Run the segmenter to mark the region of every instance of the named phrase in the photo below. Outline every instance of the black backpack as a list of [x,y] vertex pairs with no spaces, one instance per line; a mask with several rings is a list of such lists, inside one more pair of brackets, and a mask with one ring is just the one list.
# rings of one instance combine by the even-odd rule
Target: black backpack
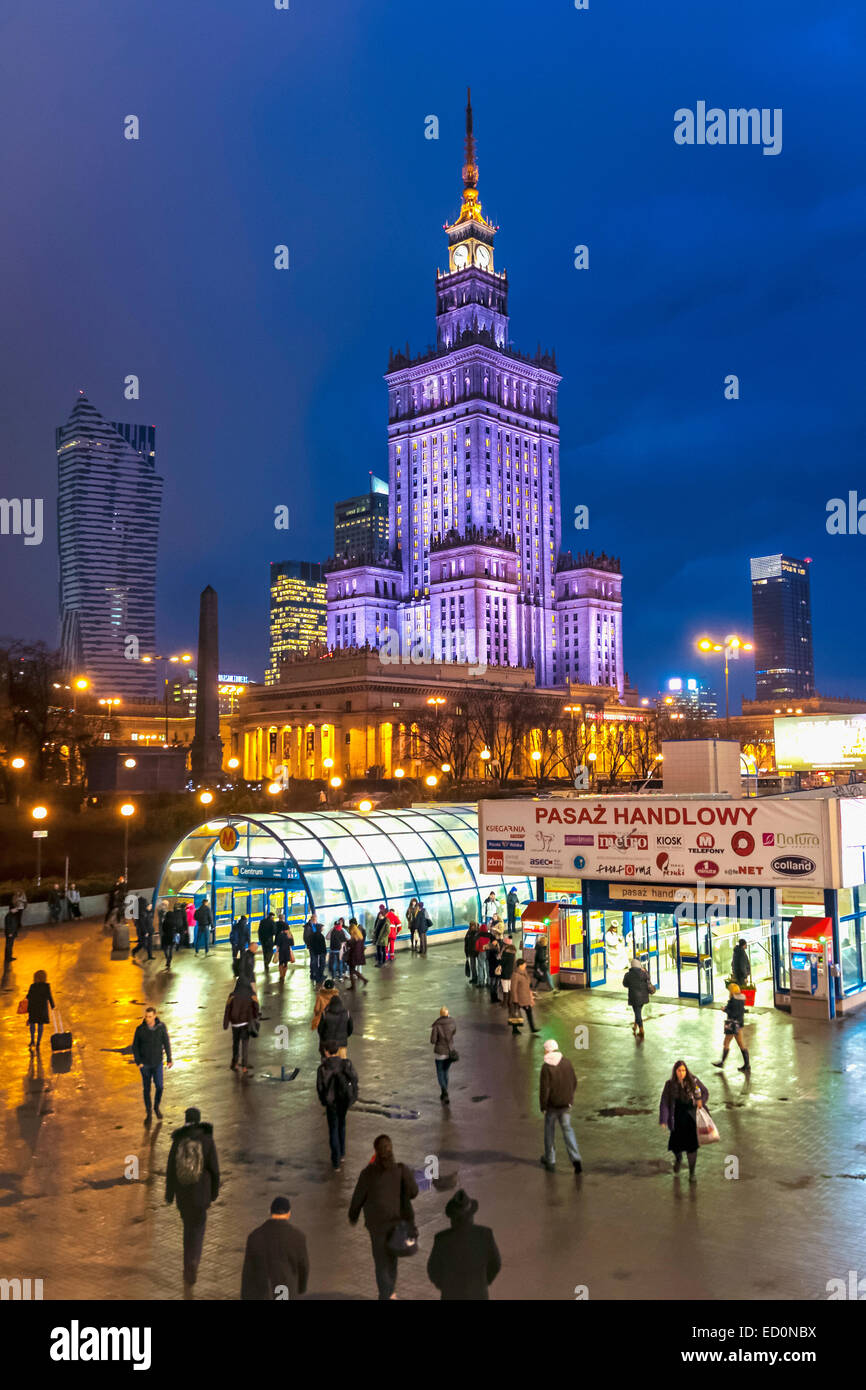
[[355,1098],[353,1085],[345,1066],[332,1070],[325,1088],[326,1103],[345,1105],[348,1109],[354,1102]]

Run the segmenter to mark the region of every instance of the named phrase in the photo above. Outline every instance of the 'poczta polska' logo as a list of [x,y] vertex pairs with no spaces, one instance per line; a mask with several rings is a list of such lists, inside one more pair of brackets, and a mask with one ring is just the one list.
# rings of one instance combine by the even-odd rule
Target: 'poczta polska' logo
[[815,862],[805,856],[793,854],[794,855],[779,856],[771,862],[771,867],[776,873],[792,876],[804,876],[814,873],[817,867]]

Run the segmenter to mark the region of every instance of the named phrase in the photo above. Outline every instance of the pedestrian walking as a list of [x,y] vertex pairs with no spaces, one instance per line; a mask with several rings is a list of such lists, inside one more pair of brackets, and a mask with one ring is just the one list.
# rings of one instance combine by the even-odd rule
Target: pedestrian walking
[[[143,1019],[135,1030],[132,1047],[134,1063],[140,1068],[145,1109],[145,1124],[151,1123],[153,1109],[158,1120],[162,1118],[160,1108],[164,1085],[163,1055],[167,1069],[171,1069],[173,1064],[168,1030],[158,1017],[155,1006],[147,1006]],[[151,1088],[152,1084],[154,1088],[153,1108],[151,1104]]]
[[189,900],[184,907],[186,929],[184,935],[184,945],[194,946],[196,929],[195,905],[193,900]]
[[325,1047],[322,1061],[317,1070],[316,1084],[318,1097],[326,1112],[328,1128],[331,1162],[335,1172],[343,1166],[346,1148],[346,1117],[348,1110],[358,1098],[358,1076],[352,1064],[345,1056],[345,1048],[342,1057],[336,1041],[328,1041]]
[[557,992],[550,971],[550,952],[547,934],[541,933],[537,938],[533,966],[533,974],[536,987],[541,983],[546,983],[551,992]]
[[342,974],[342,963],[341,954],[346,935],[342,918],[337,918],[334,923],[328,935],[327,943],[328,947],[327,964],[328,974],[336,980]]
[[517,957],[515,947],[511,936],[505,936],[499,962],[499,981],[502,997],[502,1003],[509,1008],[512,982]]
[[726,1016],[724,1026],[723,1048],[721,1060],[712,1064],[720,1069],[724,1067],[733,1040],[735,1040],[742,1055],[742,1064],[737,1070],[746,1073],[750,1073],[750,1054],[744,1043],[745,1001],[739,985],[733,981],[728,985],[729,997],[724,1010]]
[[239,1060],[241,1073],[246,1073],[250,1070],[248,1063],[249,1040],[252,1028],[259,1017],[259,1007],[256,995],[250,988],[248,982],[239,982],[235,989],[228,997],[224,1012],[223,1029],[232,1028],[232,1056],[230,1070],[238,1070]]
[[[153,904],[145,902],[144,898],[140,899],[139,927],[142,949],[147,951],[147,960],[153,960],[154,911]],[[136,952],[131,954],[135,956]]]
[[251,1233],[247,1239],[243,1266],[240,1297],[242,1301],[268,1301],[300,1298],[307,1290],[310,1269],[306,1238],[299,1229],[291,1226],[291,1204],[288,1197],[278,1196],[271,1201],[269,1219]]
[[71,883],[67,892],[67,913],[69,919],[81,919],[80,898],[80,894],[75,883]]
[[332,978],[328,977],[320,986],[317,992],[314,1004],[314,1009],[310,1024],[310,1031],[317,1032],[320,1020],[324,1012],[331,1000],[339,996],[339,990]]
[[432,921],[423,902],[419,900],[418,906],[414,920],[418,941],[418,954],[423,956],[427,955],[427,935],[432,927]]
[[243,952],[240,960],[238,976],[238,982],[246,981],[255,992],[255,986],[254,982],[257,947],[250,945]]
[[490,925],[494,917],[498,915],[498,905],[495,892],[492,889],[484,901],[482,911],[482,923],[486,926]]
[[60,921],[62,904],[63,901],[59,883],[54,883],[48,894],[49,922],[55,924]]
[[162,917],[160,932],[160,945],[164,955],[166,969],[171,968],[172,961],[175,944],[174,937],[174,913],[166,905]]
[[747,944],[745,938],[740,938],[732,953],[731,974],[733,981],[742,989],[748,982],[751,977],[751,967]]
[[416,929],[414,924],[414,920],[418,906],[418,899],[414,897],[410,899],[406,914],[406,924],[410,934],[410,952],[416,951]]
[[622,985],[628,990],[627,999],[628,1005],[632,1008],[634,1016],[632,1027],[633,1034],[642,1039],[644,1038],[643,1009],[648,1003],[651,995],[655,993],[655,988],[650,981],[648,973],[636,957],[630,961],[630,966],[623,976]]
[[561,1129],[566,1149],[576,1174],[582,1173],[582,1162],[578,1144],[572,1128],[570,1113],[578,1081],[571,1062],[562,1055],[555,1040],[549,1039],[544,1042],[544,1060],[540,1071],[539,1090],[540,1108],[544,1116],[544,1153],[541,1159],[542,1166],[552,1172],[555,1168],[555,1137],[557,1123]]
[[[324,1056],[326,1048],[330,1043],[334,1043],[341,1058],[345,1058],[349,1039],[353,1032],[353,1020],[336,986],[330,998],[325,1001],[319,1014],[316,1029],[318,1034],[320,1056]],[[325,980],[325,989],[319,997],[324,999],[328,984],[334,982]]]
[[478,931],[475,942],[476,962],[476,982],[479,988],[485,988],[489,986],[487,951],[492,939],[492,934],[488,925],[483,922]]
[[356,1224],[362,1211],[371,1243],[379,1301],[396,1299],[397,1264],[398,1256],[390,1247],[389,1238],[400,1223],[406,1223],[414,1231],[414,1215],[411,1203],[419,1192],[411,1170],[394,1159],[392,1141],[388,1135],[379,1135],[374,1142],[374,1156],[359,1175],[348,1213],[350,1224]]
[[378,912],[373,925],[372,938],[376,954],[376,959],[375,963],[377,968],[385,965],[390,925],[384,903],[380,904]]
[[501,955],[503,946],[502,936],[499,932],[491,928],[491,937],[486,952],[487,977],[491,1003],[498,1004],[499,996],[500,977],[499,975]]
[[319,932],[319,927],[316,910],[312,911],[303,928],[303,943],[308,953],[309,972],[311,981],[314,981],[314,965],[312,947],[312,939],[314,932]]
[[450,1228],[439,1232],[435,1235],[427,1267],[428,1278],[440,1291],[442,1301],[485,1301],[489,1299],[489,1288],[501,1270],[501,1257],[491,1228],[474,1224],[474,1216],[480,1205],[461,1188],[457,1190],[445,1207],[445,1214],[450,1222]]
[[521,1008],[524,1012],[532,1034],[539,1034],[541,1030],[535,1026],[533,1011],[535,996],[532,992],[525,959],[521,957],[516,963],[511,982],[509,1017],[513,1035],[518,1036],[523,1021],[520,1015]]
[[56,1007],[45,970],[38,970],[34,975],[26,996],[28,1020],[30,1035],[30,1050],[40,1046],[45,1024],[50,1021],[49,1006],[52,1010]]
[[690,1182],[696,1180],[695,1168],[698,1148],[698,1139],[696,1118],[698,1109],[707,1106],[708,1090],[698,1078],[691,1073],[683,1060],[679,1060],[674,1065],[670,1079],[665,1084],[660,1101],[659,1122],[661,1127],[669,1131],[668,1150],[675,1155],[673,1170],[676,1174],[681,1168],[683,1151],[687,1156]]
[[4,922],[5,951],[4,958],[4,969],[16,958],[13,953],[14,944],[21,929],[24,912],[27,906],[27,899],[23,891],[18,890],[12,893],[9,906]]
[[519,904],[519,896],[516,886],[512,886],[506,898],[507,926],[507,930],[510,935],[516,928],[517,911]]
[[273,952],[276,929],[276,923],[272,912],[270,908],[259,924],[257,936],[262,955],[264,970],[268,973]]
[[362,930],[356,922],[350,929],[350,939],[347,951],[350,975],[349,990],[355,990],[355,979],[360,979],[366,987],[368,982],[361,972],[361,967],[365,962],[365,944]]
[[432,1024],[430,1041],[434,1050],[434,1061],[437,1078],[440,1088],[440,1099],[443,1104],[451,1104],[448,1090],[450,1069],[454,1061],[459,1060],[453,1042],[457,1029],[455,1021],[451,1018],[447,1007],[441,1006],[439,1016]]
[[400,924],[399,916],[392,911],[388,911],[388,917],[389,927],[386,960],[389,962],[393,962],[395,958],[395,946]]
[[311,980],[315,985],[321,985],[325,974],[327,943],[325,935],[316,921],[310,935]]
[[202,1253],[208,1208],[219,1194],[220,1176],[212,1125],[202,1122],[199,1108],[190,1107],[185,1110],[185,1125],[174,1131],[167,1162],[165,1197],[167,1203],[176,1202],[183,1226],[183,1277],[186,1284],[195,1285]]
[[464,973],[472,986],[477,985],[477,967],[475,951],[475,945],[478,934],[478,923],[471,921],[464,936],[464,948],[465,962]]
[[123,905],[125,894],[125,879],[121,876],[115,882],[107,897],[107,903],[103,926],[113,925],[118,918]]
[[194,947],[196,956],[203,949],[206,955],[209,954],[210,942],[210,930],[213,924],[213,918],[210,906],[205,898],[195,909],[195,921],[196,925],[194,943]]
[[280,921],[278,925],[278,932],[276,940],[276,946],[278,959],[280,982],[284,981],[288,966],[295,963],[293,949],[294,943],[293,938],[285,921]]

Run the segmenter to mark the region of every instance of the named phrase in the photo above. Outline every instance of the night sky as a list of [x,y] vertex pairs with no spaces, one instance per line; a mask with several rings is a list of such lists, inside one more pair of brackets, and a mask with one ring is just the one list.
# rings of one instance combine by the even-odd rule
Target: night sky
[[[442,224],[459,210],[465,90],[471,82],[483,209],[500,225],[496,265],[509,271],[512,342],[524,352],[554,346],[564,379],[560,394],[563,543],[621,554],[625,583],[625,667],[645,695],[670,674],[707,671],[691,647],[701,630],[751,632],[748,556],[780,551],[811,558],[816,681],[821,693],[865,693],[862,606],[866,538],[826,534],[826,501],[866,487],[863,459],[864,341],[863,0],[734,0],[715,6],[596,0],[582,13],[568,0],[452,6],[400,0],[293,0],[287,13],[268,0],[158,0],[119,6],[111,0],[12,0],[0,20],[2,148],[0,408],[3,424],[1,495],[45,497],[45,540],[40,548],[3,536],[0,634],[57,641],[56,470],[53,429],[67,417],[80,386],[104,416],[155,424],[158,470],[166,480],[159,559],[157,627],[163,651],[193,643],[200,588],[213,583],[221,602],[221,668],[262,675],[267,659],[268,561],[331,554],[333,500],[366,490],[368,469],[387,476],[385,372],[389,347],[434,342],[434,270],[447,264]],[[675,109],[707,106],[783,108],[783,148],[678,146],[673,139]],[[576,504],[590,506],[590,531],[568,531]],[[140,375],[141,402],[123,401],[123,378]],[[740,663],[733,691],[753,695],[751,669]],[[274,506],[289,504],[291,531],[274,531]],[[289,245],[291,270],[273,269],[275,244]],[[141,140],[123,139],[125,115],[140,116]],[[574,270],[575,244],[590,246],[590,270]],[[726,374],[739,375],[741,399],[724,400]],[[424,140],[425,116],[439,116],[439,141]]]

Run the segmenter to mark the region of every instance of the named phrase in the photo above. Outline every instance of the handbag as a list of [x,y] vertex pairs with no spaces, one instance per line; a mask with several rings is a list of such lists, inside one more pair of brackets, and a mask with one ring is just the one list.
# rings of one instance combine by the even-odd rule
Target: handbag
[[456,1049],[452,1048],[449,1053],[448,1059],[450,1063],[454,1063],[459,1061],[459,1053]]
[[465,967],[464,972],[466,978],[469,978],[471,974],[470,964],[468,958],[467,958],[465,962]]
[[697,1109],[696,1124],[699,1146],[703,1146],[720,1141],[720,1136],[714,1122],[706,1109],[702,1106]]
[[19,1002],[17,1009],[17,1014],[24,1014],[28,1013],[28,1003],[26,998],[22,998]]
[[416,1254],[418,1249],[418,1236],[413,1226],[407,1220],[399,1220],[388,1233],[386,1239],[386,1247],[390,1253],[398,1257],[410,1256]]

